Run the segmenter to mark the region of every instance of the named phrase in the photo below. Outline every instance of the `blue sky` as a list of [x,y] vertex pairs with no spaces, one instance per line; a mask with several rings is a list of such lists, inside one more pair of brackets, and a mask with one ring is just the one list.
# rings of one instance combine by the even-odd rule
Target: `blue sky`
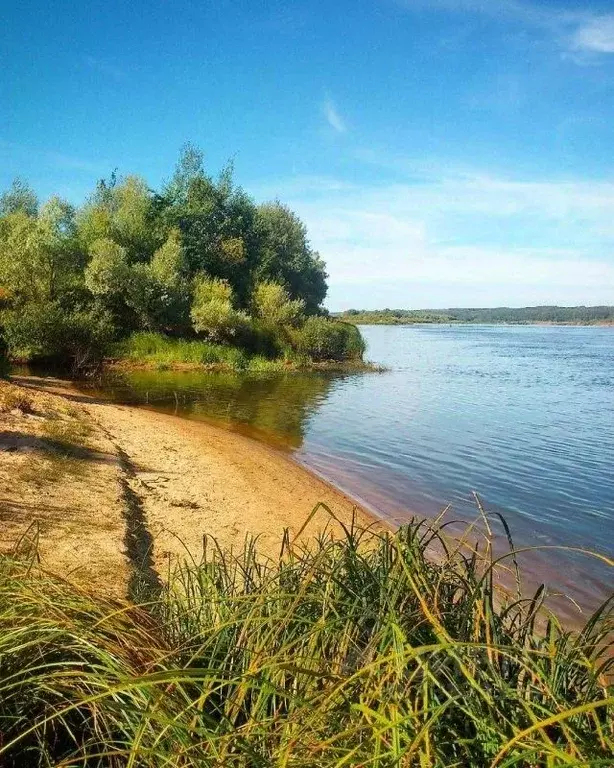
[[312,243],[326,260],[330,276],[329,308],[421,307],[614,303],[614,1],[426,0],[337,0],[333,3],[244,1],[52,2],[25,0],[5,7],[0,34],[0,189],[19,174],[44,197],[56,192],[79,203],[98,179],[117,168],[120,173],[137,172],[155,187],[170,175],[180,147],[188,139],[202,147],[212,171],[233,157],[238,181],[258,200],[278,197],[291,205],[307,223]]

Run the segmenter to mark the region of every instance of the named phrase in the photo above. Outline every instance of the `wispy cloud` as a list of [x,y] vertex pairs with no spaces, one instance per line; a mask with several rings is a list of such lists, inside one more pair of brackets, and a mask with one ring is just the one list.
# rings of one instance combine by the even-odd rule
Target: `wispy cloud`
[[[332,179],[307,179],[302,191],[296,179],[287,187],[275,189],[299,213],[306,223],[314,246],[327,261],[331,288],[329,307],[337,309],[361,303],[374,306],[390,302],[396,306],[413,306],[500,302],[520,304],[533,302],[572,303],[614,303],[614,183],[582,181],[516,180],[467,169],[456,172],[421,169],[421,180],[375,186],[338,184]],[[499,291],[497,298],[489,297],[490,289]]]
[[324,102],[322,109],[323,109],[323,113],[329,125],[338,133],[344,133],[347,131],[347,127],[337,108],[331,98],[327,97]]
[[594,18],[579,27],[576,32],[573,38],[573,43],[575,48],[596,53],[606,54],[610,54],[614,53],[614,15],[607,15]]
[[90,174],[101,174],[107,172],[110,164],[102,160],[92,160],[65,154],[55,150],[32,146],[6,140],[0,137],[0,160],[5,152],[13,158],[20,161],[35,158],[37,162],[56,169],[67,171],[78,171]]
[[504,22],[517,22],[545,32],[565,51],[571,54],[568,58],[579,64],[587,63],[588,59],[579,54],[585,53],[593,56],[614,53],[614,15],[599,13],[588,6],[581,10],[570,10],[566,8],[519,0],[399,0],[400,4],[410,10],[438,10],[459,13],[485,15]]

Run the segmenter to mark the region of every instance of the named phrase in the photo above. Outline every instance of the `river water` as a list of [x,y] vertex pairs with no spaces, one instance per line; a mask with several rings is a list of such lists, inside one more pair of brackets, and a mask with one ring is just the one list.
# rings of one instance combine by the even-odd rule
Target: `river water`
[[[593,607],[613,591],[612,569],[598,559],[573,551],[549,547],[579,547],[614,557],[614,329],[595,327],[479,326],[366,326],[361,329],[368,343],[368,358],[387,367],[386,373],[348,374],[317,373],[264,376],[163,372],[138,372],[104,383],[103,393],[116,401],[139,404],[190,418],[210,420],[294,452],[296,459],[361,500],[384,517],[401,522],[412,515],[433,516],[450,503],[449,519],[472,519],[477,512],[473,492],[477,492],[488,510],[503,513],[512,531],[516,546],[538,546],[542,549],[524,557],[530,582],[547,581],[553,590],[568,594],[586,608]],[[570,614],[577,610],[570,601],[567,607]]]

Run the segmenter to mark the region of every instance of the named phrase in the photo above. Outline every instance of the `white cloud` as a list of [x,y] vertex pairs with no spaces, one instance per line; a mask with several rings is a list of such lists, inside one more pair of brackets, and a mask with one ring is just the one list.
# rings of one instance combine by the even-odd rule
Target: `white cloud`
[[608,15],[594,18],[581,26],[576,32],[573,38],[573,44],[576,49],[586,51],[597,53],[608,54],[614,53],[614,15]]
[[329,125],[338,133],[345,133],[347,129],[345,122],[339,113],[335,105],[331,99],[327,98],[323,105],[323,113]]
[[521,305],[537,301],[544,303],[614,303],[614,184],[606,182],[566,181],[518,181],[473,171],[438,175],[434,170],[429,178],[412,183],[377,186],[338,184],[333,180],[310,178],[302,191],[296,179],[290,186],[274,190],[305,220],[313,245],[327,262],[330,290],[329,306],[334,309],[356,305],[365,306],[424,306],[502,303]]
[[570,10],[563,7],[519,0],[398,0],[402,5],[410,10],[444,10],[450,12],[486,15],[502,21],[519,23],[543,31],[568,52],[565,57],[580,65],[593,62],[594,58],[585,58],[582,53],[595,55],[614,53],[614,15],[608,14],[602,15],[588,7],[581,10]]

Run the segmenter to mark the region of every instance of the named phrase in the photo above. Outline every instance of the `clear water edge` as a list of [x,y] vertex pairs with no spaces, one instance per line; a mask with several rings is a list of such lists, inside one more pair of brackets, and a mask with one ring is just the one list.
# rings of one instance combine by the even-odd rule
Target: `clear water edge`
[[[364,326],[362,330],[368,342],[368,358],[387,367],[385,373],[347,374],[308,373],[267,376],[160,372],[137,372],[104,383],[100,393],[116,401],[137,404],[190,418],[205,419],[293,452],[296,460],[388,520],[399,523],[413,515],[435,517],[446,504],[451,504],[450,516],[471,520],[476,512],[473,490],[479,492],[487,508],[504,514],[519,546],[577,547],[614,555],[614,329],[597,327],[507,326]],[[546,580],[555,592],[565,593],[588,610],[612,593],[612,570],[594,558],[566,549],[547,549],[523,558],[532,584]],[[571,616],[577,610],[573,603],[563,601]]]

